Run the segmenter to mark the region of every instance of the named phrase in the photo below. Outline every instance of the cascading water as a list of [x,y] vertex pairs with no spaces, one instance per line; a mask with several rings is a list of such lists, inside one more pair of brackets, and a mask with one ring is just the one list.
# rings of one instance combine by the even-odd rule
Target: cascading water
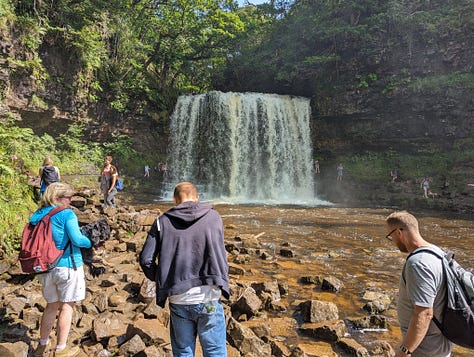
[[170,131],[169,166],[172,178],[167,181],[170,188],[176,183],[183,180],[194,182],[198,186],[201,197],[207,200],[216,199],[239,203],[249,202],[280,203],[315,203],[312,170],[312,148],[309,129],[310,103],[306,98],[254,93],[225,93],[214,91],[206,94],[180,96],[171,119]]

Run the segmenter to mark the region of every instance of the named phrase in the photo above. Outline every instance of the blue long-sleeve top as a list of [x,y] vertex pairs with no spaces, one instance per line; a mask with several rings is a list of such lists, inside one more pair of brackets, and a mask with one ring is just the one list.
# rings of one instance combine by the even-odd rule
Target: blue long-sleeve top
[[[80,248],[90,248],[92,244],[89,238],[83,235],[80,230],[77,216],[71,209],[67,208],[57,213],[51,217],[52,231],[53,239],[57,248],[61,250],[65,248],[68,241],[71,240],[72,253],[76,267],[82,266],[83,264],[82,256]],[[57,206],[47,206],[39,209],[34,213],[30,219],[30,223],[35,225],[48,213]],[[71,256],[71,251],[68,246],[59,262],[57,266],[73,268]]]

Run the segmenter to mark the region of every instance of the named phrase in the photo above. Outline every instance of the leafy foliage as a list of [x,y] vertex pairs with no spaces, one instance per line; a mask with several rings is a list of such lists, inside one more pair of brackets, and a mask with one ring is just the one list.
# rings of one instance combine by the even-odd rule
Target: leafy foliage
[[10,26],[16,19],[13,6],[11,2],[7,0],[0,0],[0,31],[4,31],[8,30]]
[[[371,76],[375,76],[378,84],[373,88],[387,94],[394,89],[416,89],[416,86],[408,87],[413,81],[418,85],[434,86],[439,90],[444,90],[450,86],[442,81],[453,77],[448,73],[442,74],[436,84],[415,68],[417,58],[422,58],[427,54],[419,53],[420,49],[433,48],[440,58],[447,50],[439,47],[447,36],[461,35],[474,30],[474,4],[470,0],[438,1],[423,1],[393,0],[388,1],[358,0],[346,1],[296,0],[284,15],[276,18],[266,15],[270,25],[256,31],[256,36],[246,28],[245,34],[236,39],[234,49],[240,56],[228,60],[222,77],[215,76],[215,86],[225,90],[275,92],[285,94],[302,95],[313,97],[347,93],[350,89],[360,94],[360,89],[372,87],[375,81]],[[406,67],[407,73],[391,72],[392,68]],[[250,24],[258,19],[255,11],[246,23]],[[458,80],[457,85],[469,85],[466,73],[462,82]],[[433,65],[442,66],[433,58]],[[244,14],[251,14],[246,7]]]
[[137,152],[133,147],[131,139],[127,136],[122,134],[113,134],[111,140],[103,144],[103,150],[109,155],[116,158],[120,158],[120,161],[116,160],[115,159],[114,163],[120,171],[132,170],[136,165],[136,161],[140,160],[139,156]]
[[143,0],[82,1],[62,0],[51,2],[0,0],[0,11],[2,18],[0,28],[14,27],[19,35],[18,39],[23,49],[23,56],[13,58],[19,69],[23,68],[37,79],[43,81],[49,78],[39,56],[39,45],[45,45],[56,51],[61,51],[69,57],[68,70],[63,76],[53,67],[54,75],[50,80],[65,80],[64,85],[70,95],[82,102],[106,101],[113,108],[123,112],[132,110],[139,113],[154,107],[159,111],[172,109],[176,95],[185,91],[200,92],[210,89],[210,78],[214,67],[218,67],[227,54],[233,38],[244,30],[244,24],[234,11],[236,6],[233,0],[179,0],[165,1]]
[[29,177],[36,176],[45,156],[50,156],[55,164],[60,168],[62,175],[87,174],[94,174],[98,172],[104,156],[111,154],[123,158],[124,162],[123,169],[132,165],[133,159],[137,159],[137,154],[131,147],[130,139],[124,135],[116,136],[110,143],[103,145],[87,141],[84,132],[85,124],[74,124],[69,127],[66,133],[60,135],[57,141],[49,135],[36,136],[31,129],[17,127],[13,121],[6,121],[0,128],[0,182],[0,239],[1,249],[9,255],[18,247],[21,231],[30,214],[35,208],[34,195],[32,189],[27,183]]

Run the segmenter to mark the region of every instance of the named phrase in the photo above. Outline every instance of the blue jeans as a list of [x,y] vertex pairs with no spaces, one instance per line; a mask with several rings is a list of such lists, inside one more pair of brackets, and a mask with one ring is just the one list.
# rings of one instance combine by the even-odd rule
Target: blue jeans
[[223,357],[227,356],[226,345],[226,326],[223,308],[220,301],[211,301],[213,302],[190,305],[169,304],[171,313],[170,324],[171,345],[174,357],[193,357],[195,352],[196,342],[196,336],[199,336],[200,343],[202,347],[204,357]]

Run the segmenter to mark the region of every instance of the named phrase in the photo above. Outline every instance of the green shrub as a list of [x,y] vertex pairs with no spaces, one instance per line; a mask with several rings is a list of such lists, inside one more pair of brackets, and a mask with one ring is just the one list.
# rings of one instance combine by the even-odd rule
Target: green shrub
[[13,120],[7,120],[0,127],[0,176],[0,239],[1,249],[8,255],[12,254],[19,246],[19,240],[23,227],[30,215],[36,208],[33,190],[28,184],[28,177],[37,175],[44,158],[50,156],[63,174],[75,174],[84,173],[85,168],[97,173],[99,169],[95,165],[104,155],[98,143],[87,143],[83,136],[84,126],[77,124],[71,125],[66,133],[60,136],[58,142],[47,134],[36,136],[30,128],[20,128],[14,124]]

